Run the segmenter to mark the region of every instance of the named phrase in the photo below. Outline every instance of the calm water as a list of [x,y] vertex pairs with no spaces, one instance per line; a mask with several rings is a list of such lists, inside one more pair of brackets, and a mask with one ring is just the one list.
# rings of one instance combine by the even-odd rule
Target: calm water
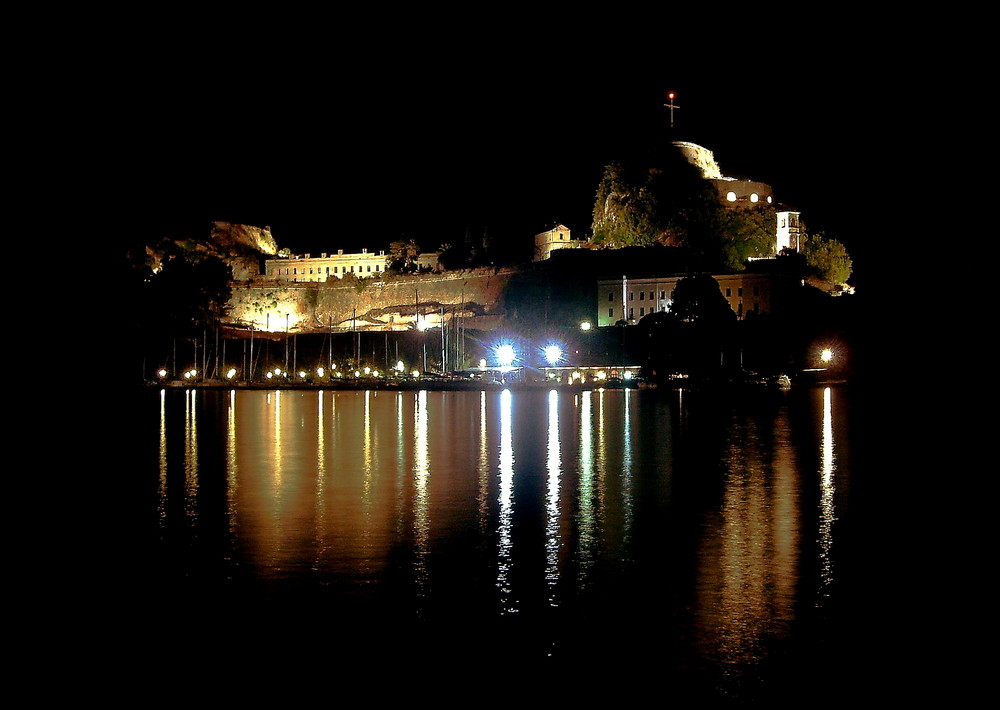
[[128,444],[112,455],[126,479],[114,502],[126,508],[123,609],[135,614],[135,636],[172,658],[171,648],[215,660],[257,655],[323,666],[331,658],[367,659],[389,674],[417,664],[465,662],[504,676],[514,668],[573,675],[573,691],[584,698],[594,682],[624,682],[626,688],[665,687],[672,696],[744,700],[829,697],[852,682],[853,629],[855,552],[863,543],[851,517],[856,453],[849,387],[723,395],[692,391],[493,392],[253,391],[143,390],[129,409]]

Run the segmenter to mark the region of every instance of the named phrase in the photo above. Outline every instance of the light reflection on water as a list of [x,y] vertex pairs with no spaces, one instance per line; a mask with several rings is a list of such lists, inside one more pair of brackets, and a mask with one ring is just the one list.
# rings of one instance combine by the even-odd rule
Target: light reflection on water
[[471,628],[505,618],[521,619],[541,633],[545,657],[596,652],[600,632],[612,629],[629,642],[652,635],[664,663],[719,669],[719,683],[759,665],[793,636],[803,611],[831,595],[836,577],[837,500],[846,467],[844,392],[830,389],[761,395],[759,401],[735,402],[696,392],[588,391],[582,392],[162,391],[147,416],[157,431],[153,478],[161,548],[191,563],[180,573],[244,589],[306,589],[334,609],[350,600],[350,609],[384,610],[417,620],[463,619]]

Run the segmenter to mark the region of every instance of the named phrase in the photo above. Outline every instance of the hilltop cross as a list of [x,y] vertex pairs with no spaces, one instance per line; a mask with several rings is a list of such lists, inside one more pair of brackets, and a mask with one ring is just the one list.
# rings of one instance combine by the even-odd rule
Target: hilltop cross
[[669,103],[663,105],[670,109],[670,126],[672,130],[674,126],[674,119],[673,115],[674,109],[679,109],[679,106],[674,105],[673,101],[676,95],[672,90],[668,94],[668,99]]

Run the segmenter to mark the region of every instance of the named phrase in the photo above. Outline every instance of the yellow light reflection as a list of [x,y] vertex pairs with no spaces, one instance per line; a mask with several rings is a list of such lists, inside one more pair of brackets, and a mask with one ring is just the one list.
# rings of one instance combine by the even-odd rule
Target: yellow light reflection
[[826,387],[823,392],[823,403],[822,432],[820,459],[821,468],[820,485],[819,545],[821,594],[825,595],[829,586],[833,580],[832,548],[833,544],[833,527],[835,519],[835,480],[834,475],[836,467],[833,432],[832,391],[830,387]]
[[370,490],[373,473],[372,460],[372,433],[371,410],[371,391],[367,389],[364,393],[363,424],[364,430],[363,436],[364,480],[364,488],[366,495]]
[[166,523],[167,479],[168,468],[167,449],[166,414],[166,389],[160,389],[160,416],[159,439],[159,475],[157,491],[157,510],[159,523],[162,528]]
[[199,390],[192,389],[185,391],[185,507],[187,515],[192,521],[196,521],[198,517],[197,497],[199,485],[198,476],[198,431],[197,427],[196,398]]
[[428,582],[426,559],[429,553],[430,526],[429,521],[429,495],[428,491],[430,471],[428,433],[427,390],[420,390],[416,395],[414,419],[414,528],[415,550],[414,567],[415,579],[421,596],[425,595]]
[[796,592],[800,573],[798,556],[801,514],[798,474],[786,411],[782,411],[773,421],[751,417],[735,416],[728,433],[730,442],[724,461],[726,470],[724,495],[720,509],[706,519],[698,576],[698,621],[703,630],[700,635],[710,654],[728,667],[755,662],[771,640],[785,637],[795,617]]
[[489,519],[489,505],[488,496],[490,467],[489,462],[489,452],[487,432],[487,392],[483,389],[480,393],[479,412],[479,450],[478,471],[479,475],[478,486],[478,518],[480,530],[485,534]]
[[236,399],[236,390],[230,390],[229,395],[227,426],[226,455],[227,464],[226,469],[227,484],[226,497],[226,505],[227,525],[231,535],[235,535],[236,527],[238,476],[237,436]]
[[325,401],[325,392],[321,389],[317,394],[317,430],[316,434],[317,450],[317,467],[315,501],[315,540],[316,556],[313,566],[314,571],[320,569],[322,553],[324,549],[327,532],[326,525],[326,505],[325,505],[327,478],[325,422],[326,422]]

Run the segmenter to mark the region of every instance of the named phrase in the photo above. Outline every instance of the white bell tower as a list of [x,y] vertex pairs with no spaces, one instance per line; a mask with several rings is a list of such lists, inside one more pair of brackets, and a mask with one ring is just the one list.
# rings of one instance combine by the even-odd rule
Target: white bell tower
[[801,233],[800,220],[800,211],[776,211],[777,224],[776,231],[776,253],[780,253],[784,249],[789,249],[798,252],[800,248],[800,237]]

